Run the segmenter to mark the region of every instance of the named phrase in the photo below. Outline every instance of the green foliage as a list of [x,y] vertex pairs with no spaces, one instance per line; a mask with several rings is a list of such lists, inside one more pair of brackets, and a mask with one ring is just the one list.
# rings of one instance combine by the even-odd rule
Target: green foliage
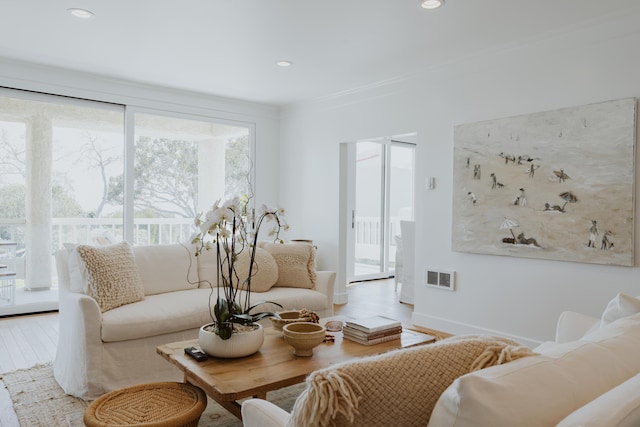
[[[0,187],[0,218],[26,218],[26,189],[24,185],[20,184],[13,184]],[[56,218],[61,217],[74,217],[83,216],[83,212],[80,206],[63,186],[54,185],[52,189],[52,217]]]
[[25,218],[25,205],[26,201],[25,196],[25,186],[20,184],[13,184],[0,187],[0,218]]
[[52,189],[52,217],[55,218],[74,217],[85,216],[81,207],[72,195],[70,195],[66,188],[55,184]]
[[[191,217],[196,216],[198,181],[198,150],[197,143],[192,141],[162,139],[153,139],[146,137],[140,137],[136,143],[134,178],[134,204],[136,211],[152,211],[155,217]],[[110,177],[107,198],[110,203],[122,204],[124,200],[124,176]]]
[[242,137],[229,140],[226,145],[225,160],[225,197],[229,199],[233,195],[242,195],[250,193],[247,179],[248,172],[250,168],[250,154],[248,140],[248,135]]
[[[199,147],[197,142],[162,138],[152,139],[148,137],[141,137],[136,141],[134,183],[134,204],[136,212],[147,212],[149,217],[195,217],[197,213],[198,199],[198,174],[199,160]],[[250,165],[250,158],[248,136],[228,140],[225,146],[225,194],[248,194],[247,176]],[[109,179],[107,200],[111,203],[124,204],[124,176],[120,175]]]

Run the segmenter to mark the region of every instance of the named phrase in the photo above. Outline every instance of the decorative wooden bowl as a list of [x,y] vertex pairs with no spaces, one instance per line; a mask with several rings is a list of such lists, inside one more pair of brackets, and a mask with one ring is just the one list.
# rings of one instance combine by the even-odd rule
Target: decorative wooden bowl
[[294,355],[304,357],[309,357],[313,355],[313,349],[324,341],[326,333],[325,327],[319,324],[310,322],[300,322],[283,325],[283,330],[284,340],[294,348]]
[[281,318],[279,319],[275,318],[271,318],[272,323],[274,328],[278,330],[282,330],[284,325],[299,322],[314,322],[313,316],[307,315],[309,311],[293,310],[278,312]]

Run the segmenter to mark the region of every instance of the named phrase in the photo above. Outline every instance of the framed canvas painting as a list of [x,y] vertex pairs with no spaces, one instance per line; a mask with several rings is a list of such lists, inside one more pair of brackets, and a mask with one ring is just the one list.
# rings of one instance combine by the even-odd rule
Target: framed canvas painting
[[634,169],[636,130],[636,98],[624,99],[520,116],[459,125],[454,128],[454,159],[452,247],[454,251],[603,264],[632,266],[634,258]]

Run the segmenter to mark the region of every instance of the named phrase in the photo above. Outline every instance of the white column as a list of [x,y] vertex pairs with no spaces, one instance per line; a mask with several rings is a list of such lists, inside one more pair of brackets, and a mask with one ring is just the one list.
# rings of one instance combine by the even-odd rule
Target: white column
[[51,120],[43,115],[32,116],[27,132],[27,161],[26,228],[26,270],[25,285],[28,290],[45,290],[51,288],[51,273],[52,255],[51,251],[52,231],[51,215],[52,211],[52,186],[51,182],[52,170],[52,154],[53,136]]

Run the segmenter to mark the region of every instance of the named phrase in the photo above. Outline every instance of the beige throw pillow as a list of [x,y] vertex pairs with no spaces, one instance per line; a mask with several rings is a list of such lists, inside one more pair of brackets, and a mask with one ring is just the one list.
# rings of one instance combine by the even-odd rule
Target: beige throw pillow
[[[251,287],[251,292],[266,292],[275,284],[278,278],[278,267],[275,260],[271,254],[265,250],[258,247],[256,249],[254,262],[255,262],[252,272]],[[246,284],[242,283],[249,275],[250,254],[249,251],[243,251],[238,257],[235,263],[236,272],[241,281],[239,288],[246,290]]]
[[103,313],[104,312],[123,305],[142,300],[144,296],[143,288],[131,248],[128,243],[123,242],[114,245],[95,247],[84,245],[78,245],[77,251],[86,268],[88,283],[88,295],[95,299]]
[[261,242],[259,246],[269,252],[274,258],[278,268],[278,279],[274,286],[302,288],[314,289],[316,283],[315,260],[315,246],[305,243],[271,243]]

